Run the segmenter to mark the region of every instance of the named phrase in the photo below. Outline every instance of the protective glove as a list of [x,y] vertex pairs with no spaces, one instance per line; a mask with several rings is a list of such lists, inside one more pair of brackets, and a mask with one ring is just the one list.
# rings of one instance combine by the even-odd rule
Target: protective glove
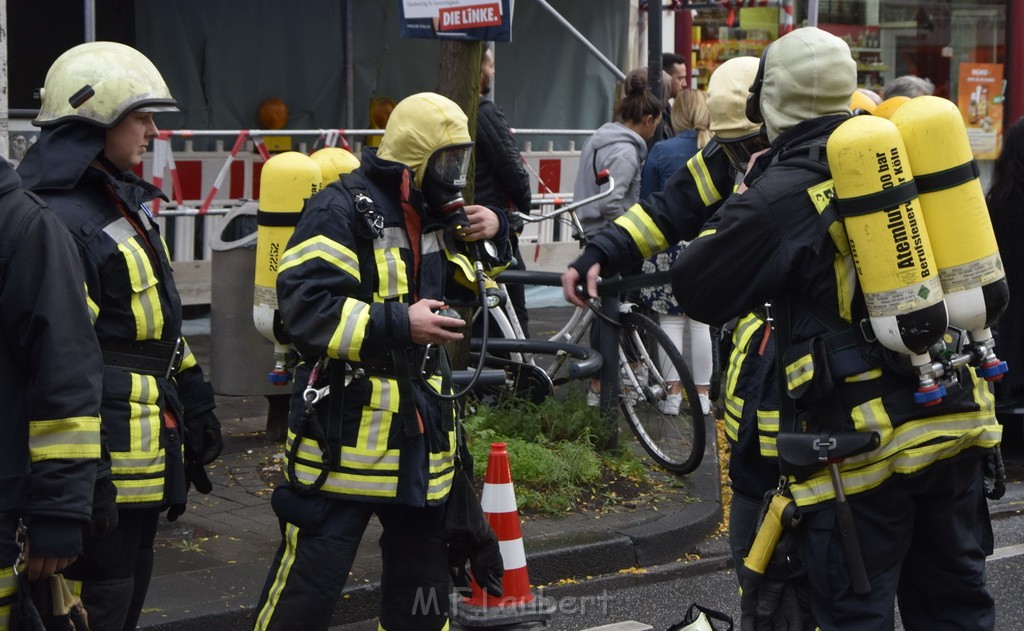
[[186,459],[185,464],[185,468],[186,484],[193,487],[201,494],[209,494],[212,490],[212,484],[208,475],[203,465],[193,460]]
[[[503,563],[497,538],[491,530],[489,537],[480,542],[475,543],[465,539],[449,544],[449,571],[457,592],[464,593],[471,589],[471,577],[491,596],[498,598],[502,596]],[[466,571],[469,563],[470,572]]]
[[187,414],[185,422],[185,436],[184,443],[186,460],[203,465],[209,464],[217,458],[223,449],[223,440],[221,432],[221,425],[212,407],[196,414]]
[[1000,449],[997,445],[990,453],[986,454],[983,463],[983,480],[985,496],[991,500],[998,500],[1004,496],[1006,485],[1006,475]]
[[116,502],[117,488],[109,477],[101,477],[96,480],[94,487],[94,493],[92,505],[92,515],[89,528],[89,535],[98,538],[104,538],[110,536],[116,531],[118,524],[118,511]]
[[179,504],[172,504],[169,508],[167,514],[167,519],[169,522],[173,522],[185,512],[186,508],[186,504],[183,503]]

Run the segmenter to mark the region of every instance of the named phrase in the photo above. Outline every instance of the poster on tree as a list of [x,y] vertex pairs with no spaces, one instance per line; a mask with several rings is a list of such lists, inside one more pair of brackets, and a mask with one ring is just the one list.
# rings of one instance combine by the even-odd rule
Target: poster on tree
[[511,41],[511,29],[513,0],[399,0],[400,33],[402,37],[507,42]]

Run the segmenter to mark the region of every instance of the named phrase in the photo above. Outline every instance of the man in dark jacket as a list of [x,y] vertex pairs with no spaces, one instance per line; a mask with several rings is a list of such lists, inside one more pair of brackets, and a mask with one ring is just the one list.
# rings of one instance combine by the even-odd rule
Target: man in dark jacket
[[[30,581],[45,578],[64,569],[82,553],[82,530],[90,522],[97,465],[101,454],[100,440],[101,354],[91,324],[80,261],[72,239],[55,214],[24,189],[11,164],[0,158],[0,404],[4,408],[0,429],[4,438],[0,446],[0,595],[0,629],[7,629],[7,615],[16,595],[14,568],[21,548],[15,536],[21,522],[27,529],[27,557],[18,569],[26,572]],[[110,506],[95,511],[105,514]]]
[[[380,545],[383,562],[379,628],[387,630],[436,631],[448,628],[449,553],[442,538],[445,507],[452,485],[456,449],[454,408],[438,401],[438,392],[450,389],[443,367],[435,374],[416,375],[426,363],[424,347],[461,339],[464,321],[439,313],[453,274],[466,266],[459,242],[494,238],[500,262],[508,262],[507,227],[501,215],[481,205],[465,206],[467,225],[454,232],[450,221],[465,182],[471,148],[467,117],[455,102],[435,93],[418,93],[400,101],[390,117],[378,152],[364,148],[360,168],[311,197],[280,261],[277,289],[283,323],[305,362],[297,368],[285,461],[288,482],[275,490],[272,503],[281,523],[283,538],[261,595],[255,627],[258,631],[327,630],[368,521],[376,515],[383,527]],[[475,577],[486,572],[500,585],[500,557],[495,539],[482,549],[498,556],[481,565],[479,556],[470,556]],[[307,391],[329,387],[324,399],[307,404]]]
[[[957,380],[939,403],[926,407],[915,402],[918,378],[883,360],[876,342],[861,334],[869,326],[850,241],[830,202],[834,189],[825,146],[835,129],[850,119],[849,99],[856,86],[856,67],[846,42],[814,27],[795,29],[767,47],[751,95],[751,117],[764,119],[772,150],[757,159],[745,192],[727,200],[717,214],[717,224],[689,244],[672,269],[675,298],[689,315],[710,323],[721,323],[771,301],[774,305],[777,353],[783,360],[779,442],[785,432],[815,465],[806,469],[788,468],[787,492],[804,517],[793,534],[806,572],[814,620],[821,629],[891,630],[897,594],[903,620],[912,620],[916,628],[992,629],[994,624],[994,602],[985,587],[985,556],[992,551],[992,533],[984,494],[983,459],[1001,438],[990,387],[968,367],[955,370]],[[875,447],[830,468],[843,443],[875,431],[880,438]],[[927,278],[913,294],[922,303],[934,296]],[[861,555],[854,554],[853,532],[858,537]],[[872,254],[858,248],[859,264]],[[849,346],[836,346],[838,339],[849,340]],[[793,462],[779,449],[784,464]],[[847,525],[845,507],[853,513]]]
[[152,112],[176,111],[175,102],[156,67],[134,48],[111,42],[93,42],[74,47],[60,56],[48,71],[40,112],[34,123],[43,128],[39,139],[18,167],[26,186],[45,199],[74,236],[85,271],[85,283],[103,358],[102,426],[110,460],[99,472],[99,485],[115,485],[119,512],[115,530],[86,537],[84,557],[67,572],[68,578],[82,582],[82,595],[93,631],[133,631],[141,611],[153,569],[153,546],[159,514],[168,509],[171,521],[184,511],[188,481],[204,494],[212,490],[203,468],[218,456],[222,447],[220,424],[213,412],[214,394],[181,334],[182,310],[165,244],[146,203],[163,193],[132,174],[157,132]]
[[[526,270],[525,262],[520,250],[518,238],[523,229],[524,222],[516,216],[516,211],[529,215],[531,207],[530,181],[508,123],[499,107],[489,97],[494,75],[494,62],[492,50],[484,45],[481,59],[480,98],[477,115],[476,156],[474,202],[504,212],[509,219],[512,254],[515,259],[511,269]],[[514,311],[525,336],[529,336],[528,326],[529,318],[525,303],[524,284],[509,284],[507,289]]]

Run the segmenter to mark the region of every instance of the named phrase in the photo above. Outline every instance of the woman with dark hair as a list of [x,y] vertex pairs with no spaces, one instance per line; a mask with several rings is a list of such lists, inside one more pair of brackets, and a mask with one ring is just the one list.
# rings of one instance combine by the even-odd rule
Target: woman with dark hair
[[[609,225],[640,199],[640,185],[642,168],[648,152],[647,142],[658,128],[662,114],[662,101],[648,90],[647,68],[637,68],[628,74],[625,81],[625,94],[616,109],[615,121],[603,125],[587,140],[582,149],[574,189],[574,198],[581,199],[594,195],[601,189],[596,181],[598,173],[607,169],[614,181],[614,189],[608,196],[579,208],[577,214],[584,230],[589,235],[595,234]],[[588,405],[597,406],[599,401],[600,380],[593,379],[588,397]],[[598,326],[593,326],[591,337],[592,348],[599,348]]]
[[986,199],[1010,290],[1010,304],[997,323],[998,355],[1009,364],[1010,369],[997,384],[997,396],[1000,402],[1024,397],[1024,311],[1017,306],[1024,301],[1024,250],[1020,246],[1019,238],[1024,231],[1024,152],[1024,117],[1012,125],[1007,132],[1001,153],[995,162],[991,185]]

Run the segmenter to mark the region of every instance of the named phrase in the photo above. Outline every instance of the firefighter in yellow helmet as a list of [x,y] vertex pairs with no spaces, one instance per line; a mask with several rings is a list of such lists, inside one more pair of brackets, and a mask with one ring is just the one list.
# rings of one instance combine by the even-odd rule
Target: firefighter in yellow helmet
[[[613,226],[598,233],[562,278],[567,299],[578,300],[572,287],[582,278],[595,279],[598,272],[606,276],[617,272],[650,253],[655,253],[678,241],[695,239],[706,221],[714,225],[714,213],[732,193],[753,155],[769,147],[762,124],[749,121],[745,112],[750,85],[754,82],[759,62],[757,57],[736,57],[721,64],[710,77],[707,92],[713,140],[670,179],[664,190],[631,207]],[[730,511],[729,536],[735,564],[739,567],[755,525],[762,496],[777,484],[779,471],[773,459],[774,437],[778,422],[778,397],[772,374],[774,347],[765,309],[761,308],[731,321],[722,331],[720,354],[726,375],[722,378],[726,435],[730,445],[729,473],[733,492]]]
[[[985,555],[991,552],[992,537],[985,497],[983,461],[1001,436],[989,387],[970,368],[956,369],[958,384],[935,406],[914,403],[918,375],[901,367],[861,325],[868,314],[846,233],[832,199],[834,187],[825,145],[835,129],[850,119],[849,101],[856,86],[856,65],[844,40],[814,27],[804,27],[786,34],[767,48],[750,95],[748,117],[764,121],[772,148],[754,162],[745,193],[728,199],[719,210],[717,223],[690,243],[673,267],[673,287],[679,304],[693,317],[716,325],[771,301],[774,308],[779,380],[787,386],[780,398],[778,452],[786,479],[780,490],[797,505],[803,521],[791,532],[793,548],[780,560],[805,572],[814,620],[820,629],[892,629],[897,595],[903,620],[913,620],[916,628],[994,628],[994,602],[985,587]],[[858,264],[872,254],[858,250]]]
[[[461,240],[493,239],[503,263],[509,259],[508,228],[503,216],[483,206],[465,206],[465,218],[451,240],[445,236],[458,212],[472,146],[464,113],[453,101],[434,93],[419,93],[400,101],[389,118],[379,151],[364,147],[358,168],[311,197],[281,259],[277,283],[279,306],[285,328],[305,361],[297,368],[286,454],[286,483],[275,490],[272,505],[282,524],[283,539],[259,601],[255,629],[326,630],[368,521],[376,515],[383,527],[380,626],[384,629],[436,631],[446,627],[450,557],[441,535],[445,506],[451,487],[456,446],[454,413],[427,390],[448,390],[444,367],[419,379],[412,374],[422,366],[422,347],[462,339],[465,322],[439,313],[451,273],[451,246]],[[490,592],[500,591],[502,568],[496,540],[489,530],[469,554],[474,576]],[[330,389],[325,398],[306,406],[306,387]],[[465,567],[466,556],[452,555],[451,565]]]
[[[18,167],[26,186],[48,202],[73,234],[85,269],[85,282],[95,330],[103,355],[103,397],[101,413],[106,461],[97,478],[92,529],[85,535],[84,554],[64,575],[81,583],[81,595],[94,630],[134,630],[143,606],[153,567],[153,544],[159,515],[165,510],[172,521],[184,511],[188,482],[205,494],[211,485],[202,467],[216,458],[222,447],[220,425],[214,413],[214,394],[181,333],[182,309],[164,242],[146,204],[163,193],[134,175],[150,140],[157,135],[152,113],[178,110],[158,69],[134,48],[111,42],[93,42],[74,47],[56,59],[46,76],[40,112],[34,123],[42,128],[39,139]],[[111,516],[101,509],[116,496],[116,509]]]

